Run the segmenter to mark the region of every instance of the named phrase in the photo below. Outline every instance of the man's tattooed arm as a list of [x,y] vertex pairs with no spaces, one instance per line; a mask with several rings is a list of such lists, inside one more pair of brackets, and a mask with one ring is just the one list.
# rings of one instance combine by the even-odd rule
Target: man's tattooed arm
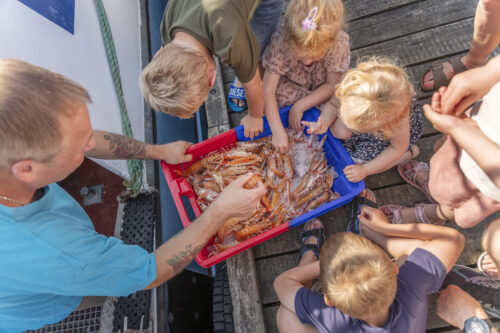
[[105,140],[109,141],[109,150],[115,158],[121,158],[125,159],[130,158],[143,158],[145,155],[145,150],[146,144],[125,136],[120,135],[111,133],[107,133],[103,135]]
[[104,159],[138,159],[153,158],[157,156],[149,156],[153,150],[153,146],[125,136],[104,131],[94,130],[93,133],[93,138],[96,143],[95,148],[87,152],[86,151],[86,156]]
[[196,255],[200,252],[203,247],[199,246],[194,247],[190,244],[186,245],[184,250],[180,252],[173,255],[173,257],[167,260],[168,265],[170,265],[174,271],[174,274],[176,274],[183,270],[187,266],[189,265]]

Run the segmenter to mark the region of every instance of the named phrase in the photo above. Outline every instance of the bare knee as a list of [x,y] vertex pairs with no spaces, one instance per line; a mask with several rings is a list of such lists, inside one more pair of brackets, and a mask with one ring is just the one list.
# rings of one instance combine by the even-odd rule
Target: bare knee
[[295,313],[289,310],[283,306],[279,306],[276,317],[278,329],[279,333],[317,333],[318,331],[311,325],[306,324],[302,324]]
[[480,0],[480,5],[489,13],[494,14],[498,13],[499,10],[500,12],[500,0]]
[[352,131],[345,126],[338,118],[330,127],[330,130],[333,136],[339,139],[349,139],[352,135]]
[[484,250],[488,253],[495,262],[500,262],[500,218],[498,218],[492,222],[485,231],[483,235],[482,242],[482,246]]

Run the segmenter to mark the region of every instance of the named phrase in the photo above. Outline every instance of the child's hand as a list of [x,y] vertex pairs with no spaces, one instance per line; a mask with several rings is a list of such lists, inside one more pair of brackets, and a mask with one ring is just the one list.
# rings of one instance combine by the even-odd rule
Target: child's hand
[[322,134],[326,132],[327,131],[329,126],[322,116],[320,116],[317,121],[318,122],[314,122],[302,121],[301,124],[308,127],[307,132],[309,134]]
[[301,129],[301,124],[300,124],[304,111],[300,110],[295,103],[290,110],[289,113],[289,124],[293,129],[297,130]]
[[367,174],[367,173],[363,165],[359,165],[353,164],[355,165],[349,165],[345,167],[343,171],[347,179],[351,182],[358,182],[366,178]]
[[435,129],[445,134],[452,134],[451,132],[460,128],[468,125],[477,126],[477,124],[471,119],[462,115],[458,116],[451,114],[446,114],[441,112],[441,100],[442,96],[441,92],[446,90],[444,89],[439,89],[441,90],[433,94],[431,105],[426,104],[423,108],[426,116],[433,125]]
[[381,210],[373,208],[367,206],[363,206],[360,213],[358,216],[360,223],[361,223],[371,229],[377,230],[377,227],[382,227],[386,225],[390,224],[385,214]]
[[281,130],[273,132],[272,139],[272,144],[279,152],[283,153],[289,150],[289,139],[287,134],[284,129]]
[[249,138],[252,139],[257,136],[261,133],[263,132],[263,118],[261,117],[256,118],[251,116],[248,114],[242,118],[241,123],[244,127],[244,136]]

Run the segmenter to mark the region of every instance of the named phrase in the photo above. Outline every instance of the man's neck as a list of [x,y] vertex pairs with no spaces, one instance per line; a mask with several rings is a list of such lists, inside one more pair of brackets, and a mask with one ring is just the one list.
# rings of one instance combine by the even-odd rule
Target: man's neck
[[[5,206],[12,207],[17,207],[22,205],[18,203],[28,204],[32,202],[36,189],[32,188],[21,182],[11,177],[6,177],[0,176],[0,204]],[[3,196],[20,203],[14,202],[1,198]]]

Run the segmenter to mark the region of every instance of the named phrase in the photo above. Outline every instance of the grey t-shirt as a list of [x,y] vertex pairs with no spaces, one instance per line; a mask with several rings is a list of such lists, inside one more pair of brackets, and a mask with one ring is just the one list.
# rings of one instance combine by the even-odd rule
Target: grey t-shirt
[[428,312],[428,295],[438,291],[442,284],[446,275],[446,270],[443,264],[435,255],[424,249],[415,249],[399,270],[397,288],[395,299],[389,310],[389,317],[384,327],[373,327],[361,320],[353,318],[341,312],[334,307],[330,307],[325,304],[323,294],[313,292],[306,288],[299,288],[295,298],[295,312],[302,323],[314,325],[321,333],[334,332],[361,332],[365,333],[400,332],[410,332],[414,333],[425,332]]

